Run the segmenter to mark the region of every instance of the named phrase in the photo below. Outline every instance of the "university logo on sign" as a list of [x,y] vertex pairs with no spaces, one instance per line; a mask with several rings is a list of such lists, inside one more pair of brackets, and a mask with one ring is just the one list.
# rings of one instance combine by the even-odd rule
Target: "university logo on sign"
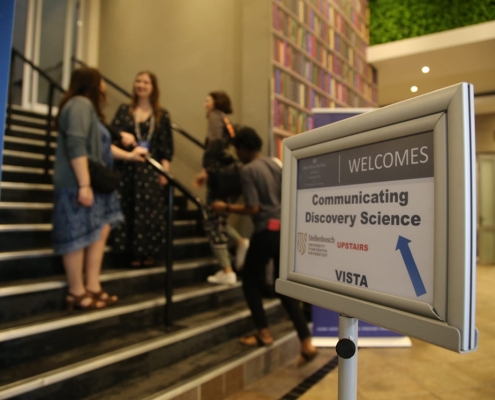
[[307,238],[307,233],[303,233],[299,232],[298,235],[298,241],[297,246],[298,244],[298,250],[301,255],[305,254],[306,250]]

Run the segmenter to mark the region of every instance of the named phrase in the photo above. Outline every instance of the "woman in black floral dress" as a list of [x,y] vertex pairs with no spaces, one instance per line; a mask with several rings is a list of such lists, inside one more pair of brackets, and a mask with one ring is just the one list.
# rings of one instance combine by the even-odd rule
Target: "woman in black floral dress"
[[[148,164],[139,165],[122,161],[115,166],[124,174],[119,193],[123,212],[125,217],[125,223],[115,230],[113,236],[113,249],[118,253],[126,255],[126,259],[130,261],[132,266],[152,265],[163,251],[165,236],[166,210],[166,199],[164,187],[167,183],[166,178],[158,173]],[[159,105],[159,92],[156,75],[148,71],[144,71],[137,74],[133,87],[133,96],[130,104],[122,104],[118,109],[111,125],[113,129],[123,133],[131,133],[135,138],[138,145],[149,149],[151,156],[160,162],[167,172],[173,155],[173,139],[169,113]]]

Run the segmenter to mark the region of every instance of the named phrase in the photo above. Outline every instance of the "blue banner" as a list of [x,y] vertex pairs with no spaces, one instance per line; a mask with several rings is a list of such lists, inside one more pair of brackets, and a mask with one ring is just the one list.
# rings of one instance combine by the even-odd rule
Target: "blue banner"
[[[10,63],[11,55],[12,37],[14,18],[14,14],[15,0],[2,0],[0,3],[0,120],[1,124],[0,137],[0,166],[2,165],[4,141],[5,114],[7,105],[7,98],[8,94]],[[0,179],[1,177],[1,166],[0,168]]]

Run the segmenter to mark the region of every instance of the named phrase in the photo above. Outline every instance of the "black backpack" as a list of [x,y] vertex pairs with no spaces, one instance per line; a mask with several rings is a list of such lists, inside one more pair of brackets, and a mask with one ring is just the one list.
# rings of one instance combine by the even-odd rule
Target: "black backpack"
[[239,159],[236,151],[233,145],[233,140],[235,137],[235,128],[231,123],[227,116],[223,115],[223,120],[225,125],[224,132],[224,148],[218,160],[216,167],[211,171],[209,171],[209,177],[218,197],[224,199],[233,199],[239,197],[242,193],[242,188],[240,176],[240,171],[243,164]]

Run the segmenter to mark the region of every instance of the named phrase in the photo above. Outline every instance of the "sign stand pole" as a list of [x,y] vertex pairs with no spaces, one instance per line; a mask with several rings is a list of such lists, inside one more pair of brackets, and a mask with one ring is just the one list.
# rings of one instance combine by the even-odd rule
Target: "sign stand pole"
[[338,400],[357,400],[357,383],[358,363],[357,350],[358,328],[358,319],[339,314],[339,340],[336,346],[336,351],[339,357],[338,364],[339,371],[338,380]]

